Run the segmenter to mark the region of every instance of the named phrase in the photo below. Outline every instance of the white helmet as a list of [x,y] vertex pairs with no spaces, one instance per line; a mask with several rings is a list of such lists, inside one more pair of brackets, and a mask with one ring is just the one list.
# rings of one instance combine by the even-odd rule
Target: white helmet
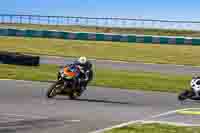
[[190,86],[191,84],[191,88],[192,88],[196,91],[200,91],[200,78],[193,78],[191,81]]
[[80,64],[85,64],[87,62],[87,58],[83,56],[79,58],[78,61]]

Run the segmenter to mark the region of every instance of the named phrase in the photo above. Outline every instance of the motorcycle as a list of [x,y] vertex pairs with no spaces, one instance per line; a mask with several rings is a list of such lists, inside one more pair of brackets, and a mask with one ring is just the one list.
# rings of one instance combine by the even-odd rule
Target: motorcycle
[[79,67],[74,65],[71,65],[67,66],[61,67],[58,73],[57,79],[56,83],[52,84],[48,90],[46,94],[48,98],[52,98],[56,96],[57,95],[68,95],[71,100],[75,99],[81,95],[80,92],[80,80],[79,76],[81,71]]
[[200,100],[200,77],[195,76],[195,78],[194,76],[190,82],[191,89],[190,90],[186,90],[182,92],[178,95],[178,99],[179,101],[183,101],[187,99],[194,100]]

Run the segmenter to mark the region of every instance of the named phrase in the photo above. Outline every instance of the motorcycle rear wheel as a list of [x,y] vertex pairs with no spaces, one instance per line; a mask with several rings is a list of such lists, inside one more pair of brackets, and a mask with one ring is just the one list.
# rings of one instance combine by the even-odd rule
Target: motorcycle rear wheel
[[71,100],[75,100],[76,98],[76,97],[72,91],[69,95],[69,99]]
[[178,99],[180,101],[184,101],[184,100],[192,98],[192,94],[193,95],[191,91],[187,90],[185,90],[185,91],[179,94]]
[[71,91],[68,96],[69,96],[69,97],[70,100],[74,100],[78,98],[76,97],[80,97],[81,94],[79,92],[75,91]]

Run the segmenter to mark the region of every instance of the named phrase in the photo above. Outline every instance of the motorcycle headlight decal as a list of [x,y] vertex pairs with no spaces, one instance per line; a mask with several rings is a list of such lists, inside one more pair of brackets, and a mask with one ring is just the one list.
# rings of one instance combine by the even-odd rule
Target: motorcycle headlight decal
[[60,75],[63,77],[65,77],[65,74],[63,73]]
[[72,79],[74,77],[69,76],[64,77],[67,79]]

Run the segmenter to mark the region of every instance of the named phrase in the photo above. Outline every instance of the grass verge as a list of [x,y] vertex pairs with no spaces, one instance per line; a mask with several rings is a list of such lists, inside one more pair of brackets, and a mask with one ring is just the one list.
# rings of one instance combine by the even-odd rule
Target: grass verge
[[[95,78],[91,85],[108,87],[119,88],[133,89],[151,91],[172,92],[178,92],[185,88],[189,87],[189,80],[192,78],[189,76],[183,76],[169,75],[157,73],[136,72],[124,71],[119,71],[108,69],[103,69],[95,68]],[[41,81],[52,80],[56,80],[56,76],[58,68],[58,66],[54,65],[42,65],[38,67],[33,67],[19,66],[13,65],[1,64],[0,67],[0,78],[6,78],[13,79],[26,80]]]
[[198,127],[186,127],[176,126],[161,124],[136,124],[134,125],[128,126],[116,129],[110,130],[112,131],[104,132],[107,133],[200,133],[200,128]]
[[56,30],[82,32],[98,32],[111,33],[128,34],[137,34],[154,35],[171,36],[183,36],[196,37],[200,37],[200,33],[199,31],[185,30],[169,30],[165,29],[141,28],[113,28],[89,26],[73,26],[55,25],[48,25],[30,24],[0,24],[0,27],[13,28],[21,28],[19,29],[28,28],[34,29],[51,30]]
[[195,65],[200,65],[200,57],[199,50],[200,52],[200,47],[196,46],[190,46],[164,45],[160,45],[131,43],[109,42],[84,41],[74,40],[47,39],[35,38],[29,38],[7,37],[0,37],[0,50],[3,51],[19,52],[43,55],[67,56],[77,57],[84,55],[91,58],[102,59],[118,60],[131,61],[143,62],[148,63],[174,64]]

